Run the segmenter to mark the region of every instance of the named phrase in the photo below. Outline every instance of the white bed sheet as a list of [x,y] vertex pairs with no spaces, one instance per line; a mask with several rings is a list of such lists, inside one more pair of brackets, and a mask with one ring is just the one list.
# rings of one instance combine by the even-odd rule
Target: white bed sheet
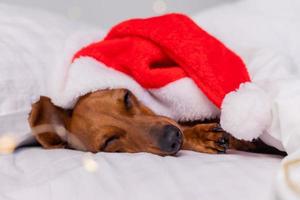
[[14,154],[0,156],[0,199],[45,200],[53,199],[58,200],[62,199],[83,200],[103,199],[108,200],[112,199],[149,200],[169,199],[176,200],[198,199],[205,200],[221,199],[226,200],[249,200],[265,200],[271,198],[275,176],[280,164],[281,158],[276,156],[261,155],[249,153],[235,152],[222,155],[212,155],[183,151],[176,157],[162,157],[146,153],[132,154],[105,153],[89,154],[89,158],[97,162],[97,170],[93,172],[86,171],[82,161],[87,158],[87,153],[78,151],[59,149],[61,150],[46,150],[36,147],[18,149]]

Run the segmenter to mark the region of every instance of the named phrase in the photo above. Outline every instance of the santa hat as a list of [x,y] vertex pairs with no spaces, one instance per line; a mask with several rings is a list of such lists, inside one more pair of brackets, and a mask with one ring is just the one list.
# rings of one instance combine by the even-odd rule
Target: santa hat
[[265,92],[251,82],[245,65],[239,56],[233,52],[217,39],[196,25],[189,17],[179,14],[170,14],[146,19],[135,19],[126,21],[115,26],[111,30],[103,40],[91,44],[83,48],[76,53],[69,68],[65,88],[65,92],[56,103],[65,107],[72,107],[79,97],[89,92],[109,88],[126,88],[130,90],[145,104],[157,113],[168,116],[180,121],[197,120],[218,117],[221,110],[221,124],[223,128],[238,138],[250,140],[259,136],[269,126],[271,118],[269,101]]

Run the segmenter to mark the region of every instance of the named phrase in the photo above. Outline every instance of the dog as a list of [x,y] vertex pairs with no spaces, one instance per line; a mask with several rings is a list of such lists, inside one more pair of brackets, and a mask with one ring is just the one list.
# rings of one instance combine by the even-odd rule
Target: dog
[[127,152],[131,153],[146,152],[163,156],[170,155],[174,155],[181,149],[213,154],[220,153],[225,153],[228,148],[240,150],[257,152],[262,151],[275,153],[276,150],[267,146],[260,141],[249,142],[235,139],[223,130],[217,122],[186,124],[180,124],[169,118],[157,115],[142,103],[127,89],[112,89],[96,91],[80,97],[73,110],[65,110],[54,105],[48,97],[41,97],[39,101],[32,105],[32,110],[29,116],[29,123],[38,142],[45,148],[70,148],[78,150],[93,152]]
[[[174,155],[181,149],[190,150],[207,153],[225,153],[228,148],[249,151],[259,151],[265,147],[260,141],[248,142],[236,139],[221,129],[218,122],[210,123],[203,122],[181,123],[172,119],[188,119],[186,115],[180,118],[173,115],[184,113],[187,109],[192,113],[197,105],[197,113],[204,113],[208,110],[213,113],[198,119],[211,118],[219,113],[218,109],[210,102],[203,97],[198,89],[188,93],[175,93],[179,98],[187,94],[197,94],[197,102],[192,96],[181,98],[183,102],[175,102],[180,111],[174,109],[171,103],[162,107],[159,101],[170,99],[159,99],[154,95],[145,91],[137,84],[123,74],[118,73],[118,77],[123,80],[114,79],[114,84],[118,88],[107,90],[99,87],[100,81],[107,77],[106,83],[111,83],[112,78],[104,76],[111,74],[111,70],[105,70],[102,74],[103,68],[89,59],[79,61],[74,59],[82,54],[75,53],[81,48],[98,40],[104,36],[92,27],[90,28],[69,22],[58,16],[29,9],[17,8],[13,6],[0,5],[1,15],[1,28],[6,31],[1,32],[1,62],[4,67],[0,69],[2,77],[10,77],[3,79],[0,86],[5,88],[9,85],[8,89],[2,91],[4,100],[0,107],[1,113],[14,113],[22,111],[29,112],[31,103],[34,102],[29,118],[29,123],[33,133],[39,143],[46,148],[71,148],[79,150],[95,152],[103,151],[108,152],[147,152],[162,155]],[[154,63],[152,67],[157,70],[157,65],[171,65],[175,63]],[[159,113],[173,118],[168,118],[157,115],[163,108],[169,112]],[[194,86],[192,80],[188,79],[185,86]],[[183,71],[178,70],[175,74],[182,78]],[[126,86],[119,87],[119,83],[126,83]],[[130,88],[134,94],[127,90],[121,88]],[[141,98],[145,97],[149,98],[147,102]],[[173,91],[177,92],[177,88],[173,87]],[[188,103],[188,99],[195,100]],[[43,96],[37,101],[38,96]],[[90,64],[88,70],[86,64]],[[152,78],[147,79],[153,82]],[[165,57],[162,53],[160,56]]]

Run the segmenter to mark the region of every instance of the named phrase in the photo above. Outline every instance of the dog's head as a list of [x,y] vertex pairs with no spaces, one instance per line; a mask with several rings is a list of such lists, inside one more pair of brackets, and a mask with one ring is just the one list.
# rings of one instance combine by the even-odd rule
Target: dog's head
[[183,141],[183,137],[180,129],[177,123],[171,119],[157,115],[148,108],[138,101],[136,97],[129,91],[125,89],[115,89],[111,90],[102,90],[88,94],[80,98],[76,104],[73,110],[65,110],[54,105],[49,98],[41,97],[39,101],[32,106],[32,110],[29,118],[29,122],[34,134],[41,145],[47,148],[62,147],[67,146],[79,150],[95,152],[103,151],[106,152],[148,152],[161,155],[172,155],[177,153],[180,149]]

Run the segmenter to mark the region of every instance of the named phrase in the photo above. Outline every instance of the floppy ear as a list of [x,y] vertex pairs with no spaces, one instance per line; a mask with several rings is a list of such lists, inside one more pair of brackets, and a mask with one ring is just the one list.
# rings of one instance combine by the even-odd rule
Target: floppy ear
[[66,139],[67,133],[66,129],[70,119],[70,115],[68,111],[65,110],[54,105],[48,97],[40,97],[40,100],[32,105],[32,109],[28,119],[32,132],[39,143],[45,148],[64,148],[67,144]]

